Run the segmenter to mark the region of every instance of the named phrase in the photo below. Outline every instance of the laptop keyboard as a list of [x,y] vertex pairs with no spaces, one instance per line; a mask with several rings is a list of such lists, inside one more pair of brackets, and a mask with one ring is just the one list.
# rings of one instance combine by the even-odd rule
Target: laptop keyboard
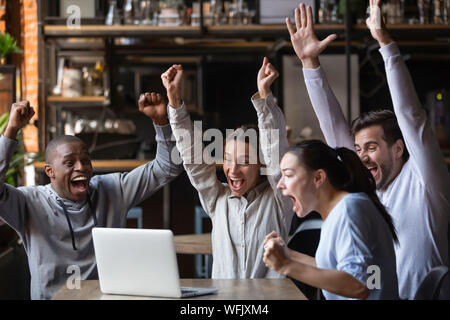
[[217,293],[217,289],[209,288],[204,288],[184,287],[180,287],[181,291],[182,297],[190,297],[201,296],[206,295],[213,294]]
[[199,291],[192,288],[186,287],[181,287],[181,290],[183,294],[197,292]]

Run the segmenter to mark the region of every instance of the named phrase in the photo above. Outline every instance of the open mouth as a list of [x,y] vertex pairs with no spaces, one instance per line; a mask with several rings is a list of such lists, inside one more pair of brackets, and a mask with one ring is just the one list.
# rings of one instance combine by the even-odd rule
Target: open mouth
[[368,167],[369,170],[374,178],[375,178],[378,172],[378,167],[376,166],[372,167]]
[[230,185],[232,191],[238,192],[242,190],[243,190],[244,187],[246,182],[245,179],[239,178],[229,177]]
[[297,208],[296,203],[297,205],[296,199],[292,196],[287,196],[292,200],[293,204],[293,210],[295,213]]
[[72,188],[75,193],[79,193],[86,192],[88,189],[89,183],[89,179],[85,176],[78,176],[74,178],[70,181],[70,183]]

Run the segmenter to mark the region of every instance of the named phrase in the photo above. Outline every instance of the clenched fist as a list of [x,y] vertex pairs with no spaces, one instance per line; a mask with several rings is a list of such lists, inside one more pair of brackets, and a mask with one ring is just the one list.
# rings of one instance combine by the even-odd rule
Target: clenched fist
[[264,251],[263,260],[266,266],[271,269],[281,274],[284,274],[284,268],[290,263],[290,259],[286,243],[284,241],[275,231],[266,236],[264,243]]
[[168,124],[167,112],[166,108],[166,104],[163,98],[160,94],[154,93],[148,93],[141,94],[138,102],[139,110],[141,112],[152,119],[155,124],[160,126]]
[[270,88],[273,82],[278,78],[279,74],[275,67],[270,63],[267,57],[264,57],[263,63],[258,73],[257,80],[258,91],[261,98],[265,99],[269,95],[271,90]]
[[163,84],[166,89],[168,98],[169,99],[169,103],[172,107],[177,108],[181,107],[181,87],[182,83],[183,69],[181,65],[174,65],[161,75],[161,77]]
[[34,109],[30,105],[29,101],[21,101],[12,105],[10,113],[9,121],[6,129],[4,133],[5,136],[11,139],[15,139],[16,136],[19,130],[26,126],[34,115],[35,113]]

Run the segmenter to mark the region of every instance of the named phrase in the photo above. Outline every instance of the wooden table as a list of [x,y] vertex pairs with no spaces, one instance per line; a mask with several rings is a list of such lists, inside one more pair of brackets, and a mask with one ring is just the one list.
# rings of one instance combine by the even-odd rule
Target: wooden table
[[175,249],[177,253],[192,254],[212,254],[211,233],[206,233],[204,234],[194,234],[178,235],[174,236]]
[[[308,300],[293,283],[290,279],[283,278],[281,279],[181,279],[181,286],[197,287],[214,288],[218,289],[218,293],[216,294],[190,298],[182,298],[182,300]],[[178,299],[172,299],[152,297],[117,295],[110,295],[104,294],[100,291],[99,282],[96,280],[85,280],[81,282],[81,289],[68,289],[65,285],[54,295],[53,300],[180,300]]]

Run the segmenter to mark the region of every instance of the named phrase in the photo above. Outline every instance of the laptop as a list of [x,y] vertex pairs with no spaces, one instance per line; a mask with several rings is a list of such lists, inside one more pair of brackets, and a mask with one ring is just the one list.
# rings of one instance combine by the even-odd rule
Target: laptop
[[198,296],[217,293],[217,289],[203,288],[180,287],[180,282],[177,262],[172,231],[168,230],[112,228],[93,228],[92,233],[101,291],[106,294],[149,296],[172,298],[181,298]]

